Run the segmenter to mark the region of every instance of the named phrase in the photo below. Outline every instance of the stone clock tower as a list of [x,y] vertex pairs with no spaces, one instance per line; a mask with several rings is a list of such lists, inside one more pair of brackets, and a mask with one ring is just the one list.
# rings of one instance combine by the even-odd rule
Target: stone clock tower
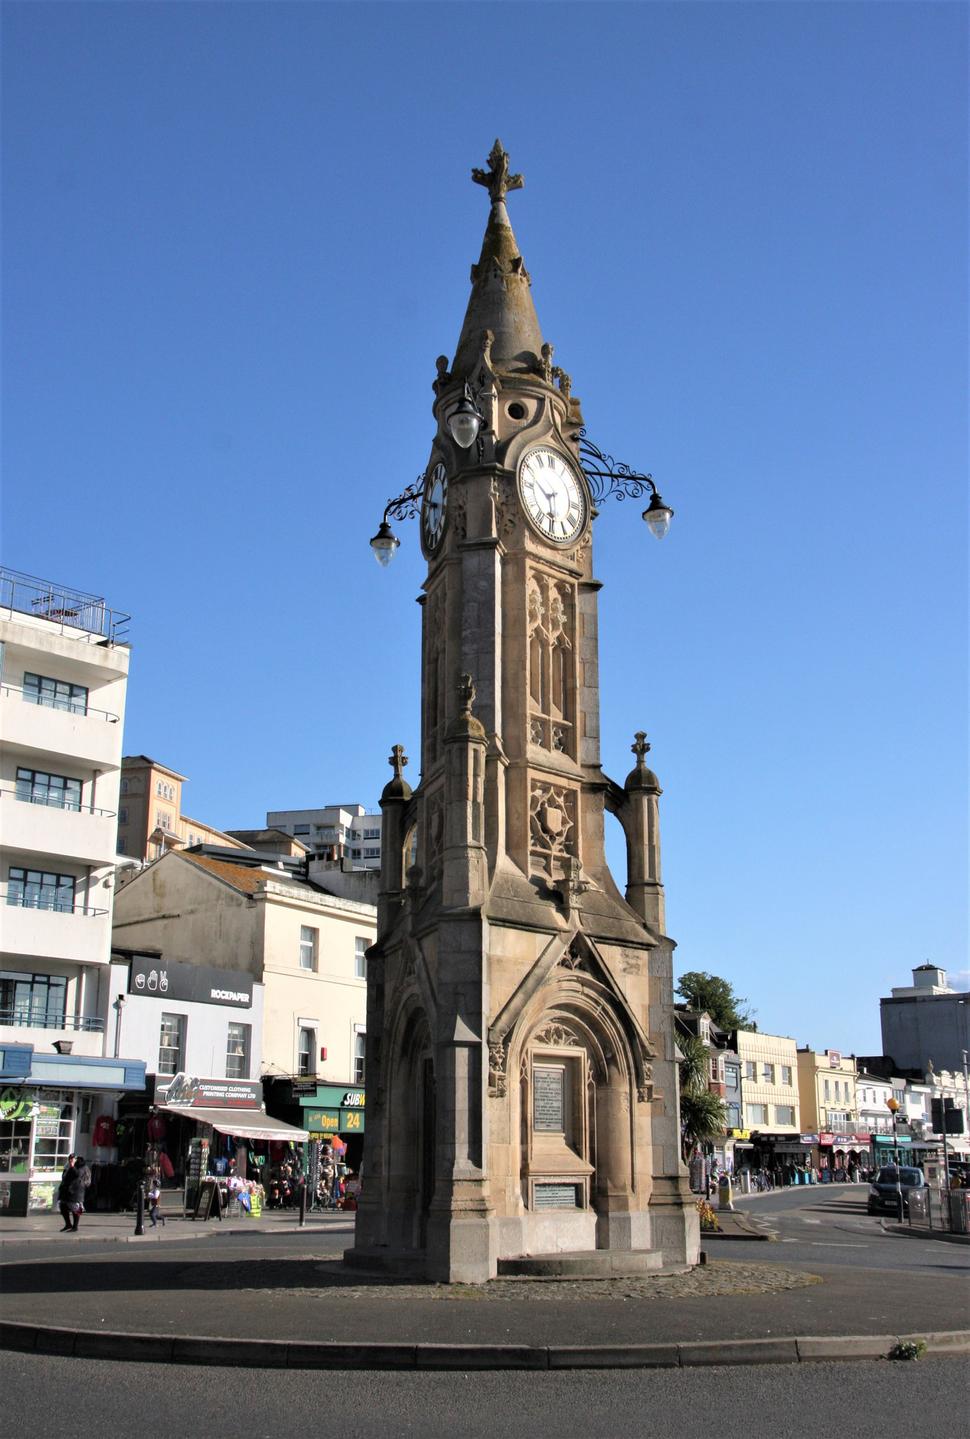
[[[351,1262],[397,1264],[443,1282],[483,1281],[531,1256],[559,1254],[564,1272],[626,1273],[698,1260],[697,1220],[679,1157],[678,1093],[672,1021],[671,943],[665,935],[658,820],[659,783],[647,765],[644,735],[634,741],[635,764],[622,787],[603,774],[599,747],[598,582],[592,574],[594,498],[581,461],[579,404],[540,331],[527,272],[508,218],[506,193],[523,185],[497,141],[486,169],[471,172],[489,191],[491,211],[454,360],[439,359],[433,410],[437,426],[423,482],[403,498],[418,512],[428,571],[423,590],[421,778],[413,792],[405,780],[402,750],[392,752],[393,777],[382,794],[383,840],[378,935],[368,963],[367,1108],[363,1186]],[[618,816],[628,840],[625,894],[615,884],[604,855],[604,809]]]

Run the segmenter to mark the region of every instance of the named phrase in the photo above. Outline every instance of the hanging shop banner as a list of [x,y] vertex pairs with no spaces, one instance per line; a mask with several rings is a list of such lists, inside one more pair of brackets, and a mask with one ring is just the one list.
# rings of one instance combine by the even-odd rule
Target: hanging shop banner
[[221,1108],[262,1109],[262,1087],[259,1082],[226,1079],[202,1078],[178,1073],[170,1081],[156,1080],[155,1099],[156,1104],[187,1106],[195,1108],[214,1107]]
[[248,973],[161,959],[157,956],[133,955],[130,964],[128,989],[130,993],[154,998],[226,1005],[239,1008],[251,1008],[253,997],[253,977]]

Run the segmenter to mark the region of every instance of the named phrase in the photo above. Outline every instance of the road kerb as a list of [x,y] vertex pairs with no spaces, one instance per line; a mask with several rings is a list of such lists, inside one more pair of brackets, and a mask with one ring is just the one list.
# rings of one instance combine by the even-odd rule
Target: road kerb
[[897,1341],[895,1335],[876,1336],[811,1336],[801,1337],[796,1341],[799,1360],[805,1362],[884,1358]]
[[941,1355],[970,1354],[970,1330],[929,1332],[909,1335],[811,1336],[642,1345],[534,1346],[525,1345],[304,1341],[124,1333],[76,1330],[12,1320],[0,1321],[0,1349],[89,1359],[254,1368],[308,1368],[394,1370],[532,1370],[598,1368],[706,1367],[886,1358],[895,1344],[924,1342],[927,1353]]
[[679,1345],[681,1367],[685,1367],[741,1364],[798,1363],[797,1341],[793,1338],[780,1339],[760,1339],[688,1343]]
[[592,1368],[634,1368],[679,1367],[680,1363],[679,1345],[675,1344],[622,1345],[592,1346],[549,1346],[549,1369]]

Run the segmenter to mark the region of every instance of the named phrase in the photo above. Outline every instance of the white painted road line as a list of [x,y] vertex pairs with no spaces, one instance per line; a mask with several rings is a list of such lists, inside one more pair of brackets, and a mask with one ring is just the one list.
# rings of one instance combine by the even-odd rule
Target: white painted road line
[[810,1241],[811,1247],[841,1247],[864,1248],[870,1247],[866,1244],[862,1244],[838,1242]]

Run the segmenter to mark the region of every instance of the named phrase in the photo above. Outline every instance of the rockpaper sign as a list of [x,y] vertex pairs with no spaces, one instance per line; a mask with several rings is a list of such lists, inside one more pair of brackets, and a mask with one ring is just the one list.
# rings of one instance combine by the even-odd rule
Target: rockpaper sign
[[131,960],[128,985],[129,993],[156,998],[225,1005],[241,1008],[251,1008],[253,995],[253,977],[243,972],[163,960],[156,956],[134,955]]

